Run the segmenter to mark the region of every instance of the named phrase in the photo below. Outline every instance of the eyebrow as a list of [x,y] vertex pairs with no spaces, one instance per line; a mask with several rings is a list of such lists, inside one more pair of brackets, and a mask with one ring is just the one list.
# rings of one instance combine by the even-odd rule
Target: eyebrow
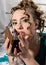
[[11,21],[18,21],[15,19],[11,19]]
[[27,17],[23,17],[20,19],[29,18]]
[[[25,13],[23,14],[26,15],[25,17],[23,17],[20,19],[26,18],[30,19],[28,18],[30,18],[29,14]],[[27,17],[26,16],[29,16]]]

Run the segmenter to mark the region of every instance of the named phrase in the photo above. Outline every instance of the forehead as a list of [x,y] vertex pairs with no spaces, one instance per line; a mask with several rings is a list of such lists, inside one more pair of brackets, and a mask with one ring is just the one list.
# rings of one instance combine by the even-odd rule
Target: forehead
[[20,15],[20,13],[24,14],[25,12],[25,10],[24,10],[19,9],[15,11],[13,15],[19,13]]
[[32,14],[27,10],[27,11],[19,9],[15,11],[12,16],[12,21],[14,19],[18,20],[24,17],[30,17],[30,20],[33,20]]
[[21,9],[17,10],[13,13],[12,19],[16,18],[20,18],[27,15],[25,15],[25,10],[19,10]]
[[18,21],[24,18],[27,18],[31,21],[29,22],[34,22],[32,14],[28,11],[23,10],[19,9],[17,10],[13,13],[12,18],[11,20],[14,21],[14,20]]

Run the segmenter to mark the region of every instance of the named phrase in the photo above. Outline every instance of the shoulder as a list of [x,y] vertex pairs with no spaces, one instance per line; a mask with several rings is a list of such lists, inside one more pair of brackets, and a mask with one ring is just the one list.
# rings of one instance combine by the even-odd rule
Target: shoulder
[[44,45],[42,46],[46,48],[46,33],[41,33],[40,35],[41,41],[41,45]]
[[40,43],[40,47],[39,52],[36,58],[36,62],[37,60],[40,65],[44,65],[45,61],[46,53],[46,35],[42,33],[41,35],[40,33],[40,39],[41,37]]

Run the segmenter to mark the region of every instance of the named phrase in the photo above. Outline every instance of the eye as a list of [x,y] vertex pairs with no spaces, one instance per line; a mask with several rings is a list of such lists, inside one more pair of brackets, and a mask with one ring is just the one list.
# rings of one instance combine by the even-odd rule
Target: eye
[[27,18],[25,18],[20,21],[24,22],[28,22],[30,20]]
[[12,25],[16,25],[18,23],[14,21],[13,23],[12,21]]
[[26,22],[30,21],[28,20],[30,19],[24,19],[21,21]]

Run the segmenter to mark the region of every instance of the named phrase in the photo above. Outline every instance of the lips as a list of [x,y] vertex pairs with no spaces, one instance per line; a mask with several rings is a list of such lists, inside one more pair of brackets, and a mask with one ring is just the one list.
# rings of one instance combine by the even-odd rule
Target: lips
[[23,36],[27,35],[26,34],[26,33],[22,31],[22,32],[19,33]]
[[24,36],[25,36],[25,33],[23,32],[20,33]]

